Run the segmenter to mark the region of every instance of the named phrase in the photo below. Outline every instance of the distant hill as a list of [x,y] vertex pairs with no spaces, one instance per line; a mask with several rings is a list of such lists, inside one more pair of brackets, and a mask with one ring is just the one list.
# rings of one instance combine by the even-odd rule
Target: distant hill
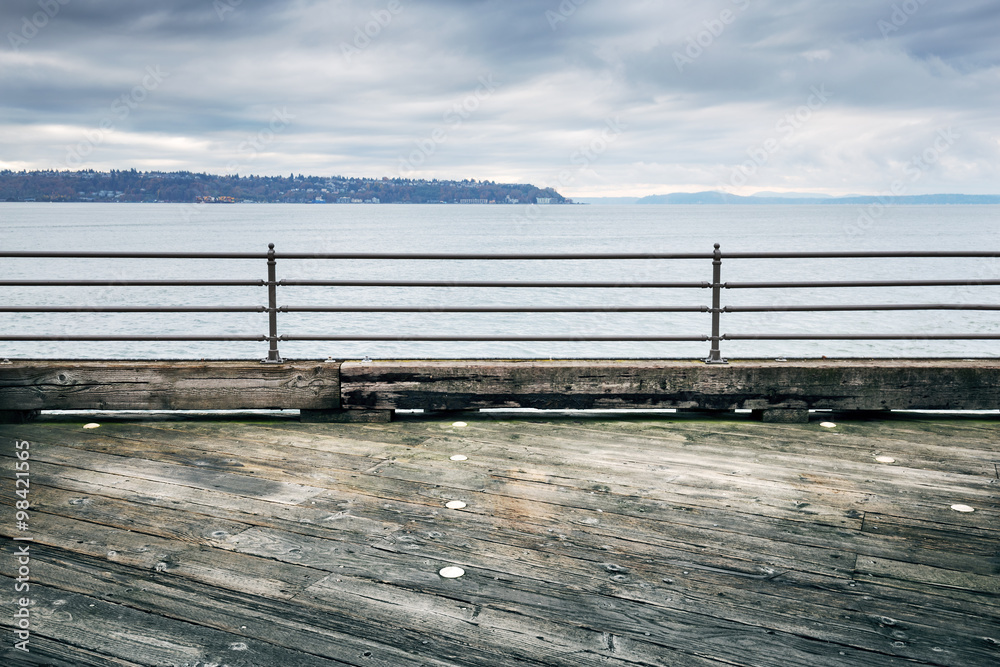
[[579,204],[602,205],[629,205],[637,203],[638,197],[576,197],[573,201]]
[[671,205],[832,205],[838,204],[859,205],[879,203],[890,205],[967,205],[1000,204],[1000,195],[976,195],[948,194],[897,196],[808,197],[768,196],[741,196],[715,191],[694,193],[678,193],[648,196],[637,200],[636,204]]
[[752,194],[751,197],[765,197],[788,198],[800,199],[805,198],[813,198],[817,199],[824,198],[830,198],[831,195],[816,193],[779,192],[771,192],[763,191]]
[[140,172],[132,169],[101,172],[91,170],[69,171],[0,171],[0,202],[36,201],[41,202],[148,202],[179,203],[200,202],[223,203],[249,202],[256,203],[377,203],[560,204],[572,202],[550,188],[539,188],[530,184],[506,184],[468,179],[460,181],[395,178],[366,178],[335,176],[309,176],[291,174],[287,176],[222,175],[186,172]]

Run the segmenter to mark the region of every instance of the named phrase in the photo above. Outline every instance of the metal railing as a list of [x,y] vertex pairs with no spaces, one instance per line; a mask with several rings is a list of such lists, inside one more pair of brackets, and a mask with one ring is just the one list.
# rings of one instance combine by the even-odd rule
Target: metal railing
[[[996,258],[999,253],[976,251],[766,252],[723,252],[717,243],[712,253],[501,254],[440,253],[434,254],[377,253],[277,253],[271,243],[266,253],[240,253],[0,251],[0,258],[62,259],[161,259],[266,260],[267,278],[258,280],[159,280],[155,279],[99,280],[0,280],[0,287],[266,287],[268,305],[244,306],[52,306],[0,305],[0,313],[61,313],[84,312],[117,313],[268,313],[268,334],[254,335],[18,335],[0,331],[0,342],[66,341],[158,341],[205,342],[254,341],[269,344],[265,363],[282,363],[278,342],[306,341],[517,342],[710,342],[706,363],[725,364],[720,347],[722,341],[761,340],[1000,340],[1000,333],[965,333],[943,334],[913,333],[721,333],[721,316],[728,313],[858,311],[1000,310],[1000,304],[926,303],[737,306],[721,304],[724,290],[750,290],[818,288],[1000,286],[1000,279],[949,280],[875,280],[755,282],[722,282],[722,260],[949,258]],[[303,335],[278,334],[278,313],[705,313],[711,315],[710,335],[391,335],[377,334]],[[712,281],[654,282],[385,280],[347,279],[333,280],[277,279],[277,260],[476,260],[558,261],[569,260],[712,260]],[[711,291],[711,305],[531,306],[354,306],[278,306],[278,287],[340,287],[467,288],[686,289]]]

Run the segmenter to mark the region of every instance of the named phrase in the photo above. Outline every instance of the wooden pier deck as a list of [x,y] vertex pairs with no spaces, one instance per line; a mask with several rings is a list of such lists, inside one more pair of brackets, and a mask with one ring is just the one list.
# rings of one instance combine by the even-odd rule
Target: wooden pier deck
[[[541,665],[636,666],[1000,665],[1000,418],[989,416],[934,417],[896,413],[873,419],[814,413],[807,424],[764,424],[743,415],[476,412],[403,415],[388,424],[301,424],[293,412],[260,416],[45,415],[29,424],[1,426],[4,538],[30,536],[32,543],[4,539],[0,660],[4,665],[356,666]],[[16,548],[30,548],[30,654],[14,650]],[[15,527],[15,441],[30,442],[30,510],[27,531]],[[445,566],[463,567],[465,576],[449,580],[438,575]]]

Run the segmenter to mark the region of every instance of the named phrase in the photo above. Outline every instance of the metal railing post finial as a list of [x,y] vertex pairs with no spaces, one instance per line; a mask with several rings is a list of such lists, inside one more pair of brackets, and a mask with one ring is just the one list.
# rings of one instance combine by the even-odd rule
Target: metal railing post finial
[[277,317],[277,304],[276,289],[277,285],[276,276],[276,264],[274,244],[268,244],[267,264],[268,307],[269,331],[267,339],[269,343],[268,357],[261,362],[265,363],[284,363],[278,351]]
[[709,355],[704,361],[708,364],[724,364],[729,363],[721,356],[720,341],[721,296],[722,285],[721,278],[722,255],[719,243],[714,244],[713,263],[712,296],[712,322],[711,347]]

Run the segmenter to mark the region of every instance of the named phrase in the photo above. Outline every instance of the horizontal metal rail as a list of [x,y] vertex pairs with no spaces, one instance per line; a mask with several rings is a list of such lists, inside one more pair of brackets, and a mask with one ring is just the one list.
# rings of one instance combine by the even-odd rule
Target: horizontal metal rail
[[103,341],[107,342],[112,341],[124,342],[131,341],[162,341],[185,342],[215,342],[244,341],[263,342],[269,340],[269,336],[259,335],[221,335],[201,336],[179,335],[54,335],[46,336],[24,335],[0,335],[0,341],[17,342],[44,341],[89,342]]
[[997,251],[951,251],[805,251],[783,252],[721,252],[722,257],[726,259],[849,259],[936,258],[991,258],[1000,257]]
[[[597,261],[614,260],[645,260],[712,259],[712,253],[568,253],[564,254],[542,253],[511,254],[507,253],[295,253],[275,253],[273,258],[284,260],[310,260],[317,259],[340,260],[469,260],[473,261],[490,260],[543,261],[562,260],[593,260]],[[0,258],[65,258],[102,259],[224,259],[251,260],[268,259],[269,253],[197,253],[130,251],[0,251]]]
[[734,341],[739,340],[1000,340],[1000,334],[975,333],[971,334],[903,334],[888,333],[884,334],[723,334],[721,339]]
[[308,306],[280,306],[277,311],[288,313],[305,312],[320,313],[326,312],[335,313],[339,312],[348,313],[614,313],[618,312],[651,313],[705,313],[711,310],[708,306],[671,307],[663,306],[550,306],[527,307],[483,306],[337,306],[330,307]]
[[985,311],[1000,310],[1000,304],[853,304],[844,304],[840,305],[785,305],[763,306],[726,306],[721,309],[723,313],[778,312],[814,312],[837,311],[900,311],[965,310],[972,311],[981,310]]
[[705,282],[698,283],[692,282],[661,283],[651,282],[634,283],[624,282],[612,283],[532,281],[449,281],[435,280],[413,281],[387,280],[281,280],[276,285],[281,286],[375,287],[396,287],[495,288],[562,288],[585,289],[593,288],[684,289],[706,289],[712,287],[711,283]]
[[[348,252],[330,253],[292,252],[273,252],[274,259],[291,260],[329,259],[334,260],[519,260],[641,260],[658,259],[671,260],[680,259],[701,260],[714,258],[714,253],[434,253],[368,253]],[[892,258],[987,258],[1000,257],[1000,252],[994,251],[801,251],[779,252],[719,252],[723,259],[801,259]],[[0,251],[0,258],[33,258],[186,259],[222,259],[253,260],[266,259],[271,255],[266,252],[229,253],[211,252],[99,251]]]
[[[277,311],[281,313],[541,313],[707,313],[713,310],[707,306],[535,306],[531,307],[501,306],[278,306]],[[856,311],[921,311],[928,310],[989,311],[1000,310],[1000,304],[845,304],[835,305],[724,306],[720,311],[724,313]],[[262,306],[71,306],[0,306],[0,312],[23,313],[202,313],[208,312],[231,313],[265,313],[269,308]]]
[[263,280],[116,280],[107,279],[103,280],[14,280],[0,281],[0,286],[11,287],[92,287],[113,286],[130,287],[138,286],[153,287],[165,286],[172,287],[197,287],[201,286],[214,287],[231,287],[242,286],[257,287],[266,286],[267,282]]
[[720,286],[725,289],[762,289],[781,288],[785,289],[806,288],[857,288],[880,287],[923,287],[946,286],[995,286],[1000,285],[1000,279],[991,279],[985,280],[977,279],[975,280],[911,280],[889,281],[839,281],[799,282],[727,282]]
[[709,340],[708,336],[624,336],[591,335],[587,334],[551,336],[547,335],[529,336],[479,335],[407,335],[403,334],[391,335],[348,335],[321,335],[313,336],[305,335],[279,336],[280,341],[375,341],[392,342],[397,341],[430,342],[472,341],[483,342],[648,342],[705,342]]
[[453,261],[457,260],[482,261],[502,260],[507,261],[569,261],[592,260],[596,261],[619,260],[703,260],[712,258],[712,253],[526,253],[522,254],[506,253],[288,253],[275,253],[275,259],[293,260],[329,259],[338,260],[416,260]]
[[229,313],[242,312],[267,312],[267,306],[111,306],[107,307],[101,306],[0,306],[0,312],[44,313],[76,313],[80,312],[103,313],[137,313],[150,312],[173,313],[215,312]]
[[186,252],[127,251],[0,251],[0,258],[58,258],[81,259],[208,259],[212,260],[223,259],[233,259],[254,260],[267,259],[267,252],[247,253]]
[[[442,287],[519,288],[608,288],[681,289],[691,288],[706,289],[713,286],[709,282],[659,283],[604,283],[570,282],[504,281],[422,281],[378,280],[281,280],[274,283],[279,286],[364,287]],[[0,286],[13,287],[33,287],[80,286],[86,287],[107,286],[167,286],[176,287],[199,286],[266,286],[268,281],[186,280],[16,280],[12,281],[0,281]]]
[[[277,311],[283,313],[592,313],[615,312],[658,313],[701,313],[710,312],[709,306],[672,307],[660,306],[559,306],[520,307],[488,306],[483,307],[423,306],[278,306]],[[0,306],[0,312],[47,313],[73,313],[82,312],[105,313],[132,313],[151,312],[174,313],[199,312],[267,312],[268,308],[264,306],[132,306],[106,307],[78,306]]]
[[[869,251],[723,252],[717,243],[713,253],[428,253],[276,252],[272,243],[266,253],[153,252],[137,251],[0,251],[0,259],[110,259],[267,260],[267,279],[92,279],[0,280],[0,287],[16,288],[35,287],[266,287],[268,294],[267,305],[190,306],[186,305],[2,305],[2,313],[267,313],[268,335],[0,335],[0,342],[79,341],[268,342],[268,362],[280,362],[278,342],[323,341],[449,342],[711,342],[709,363],[725,363],[719,348],[720,341],[783,340],[1000,340],[1000,333],[917,334],[913,333],[721,333],[720,319],[723,314],[858,311],[1000,311],[1000,303],[935,303],[722,305],[721,294],[729,290],[1000,286],[1000,279],[952,279],[723,282],[721,272],[723,260],[746,260],[944,258],[995,259],[999,253],[983,251]],[[712,320],[711,335],[602,334],[474,335],[336,333],[325,335],[277,334],[278,313],[421,313],[430,314],[453,313],[710,313]],[[529,261],[712,260],[712,280],[680,282],[658,281],[466,280],[422,280],[346,278],[323,280],[277,278],[276,265],[278,260],[448,261]],[[277,291],[301,287],[543,289],[684,289],[711,290],[712,305],[462,305],[277,305]]]

